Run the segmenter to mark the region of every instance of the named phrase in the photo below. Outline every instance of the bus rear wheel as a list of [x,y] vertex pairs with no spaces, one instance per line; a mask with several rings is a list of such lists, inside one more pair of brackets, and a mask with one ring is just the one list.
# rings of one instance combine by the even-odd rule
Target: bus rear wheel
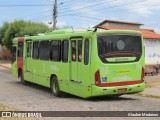
[[61,92],[59,88],[59,84],[57,78],[55,77],[54,76],[51,80],[51,91],[54,96],[59,97],[61,96]]

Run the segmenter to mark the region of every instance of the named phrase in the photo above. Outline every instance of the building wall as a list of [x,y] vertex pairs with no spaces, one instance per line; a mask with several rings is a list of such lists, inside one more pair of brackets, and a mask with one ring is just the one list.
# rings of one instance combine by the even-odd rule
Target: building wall
[[145,64],[147,65],[149,65],[152,64],[150,65],[155,64],[160,64],[160,40],[152,39],[144,39],[145,47]]
[[10,58],[10,52],[5,46],[1,46],[0,44],[0,59],[9,60]]
[[140,29],[140,25],[136,25],[128,24],[114,23],[105,23],[101,26],[104,26],[116,28],[121,28],[134,29]]

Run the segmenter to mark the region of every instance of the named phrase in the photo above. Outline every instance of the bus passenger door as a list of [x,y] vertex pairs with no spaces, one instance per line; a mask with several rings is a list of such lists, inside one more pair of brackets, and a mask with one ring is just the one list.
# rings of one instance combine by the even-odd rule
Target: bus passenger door
[[26,50],[25,63],[25,79],[29,81],[32,81],[32,41],[27,41],[26,44]]
[[73,40],[71,40],[71,81],[81,83],[82,75],[81,73],[82,69],[82,38],[77,38]]
[[71,40],[71,81],[73,82],[77,81],[77,44],[76,40]]
[[82,81],[82,40],[78,40],[77,43],[78,41],[78,47],[77,45],[78,49],[78,60],[77,65],[78,67],[77,71],[78,69],[77,74],[77,79],[80,84]]

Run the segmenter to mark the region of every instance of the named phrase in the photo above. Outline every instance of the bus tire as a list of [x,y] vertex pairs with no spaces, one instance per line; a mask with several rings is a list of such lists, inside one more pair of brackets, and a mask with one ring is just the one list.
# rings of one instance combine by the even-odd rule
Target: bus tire
[[52,95],[53,95],[57,97],[60,97],[61,96],[61,92],[59,88],[59,84],[57,78],[58,77],[53,77],[51,80],[51,86],[50,84]]
[[21,84],[26,85],[26,81],[24,80],[23,73],[21,71],[19,74],[19,78],[21,82]]

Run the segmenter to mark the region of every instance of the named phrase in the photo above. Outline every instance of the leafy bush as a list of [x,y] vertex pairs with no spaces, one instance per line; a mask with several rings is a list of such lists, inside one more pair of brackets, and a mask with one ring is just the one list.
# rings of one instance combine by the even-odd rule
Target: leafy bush
[[4,44],[8,49],[11,49],[12,43],[13,38],[17,37],[21,37],[25,35],[31,35],[29,36],[36,35],[39,33],[43,33],[49,30],[49,27],[46,25],[42,23],[30,22],[32,21],[17,20],[19,21],[14,21],[10,23],[5,22],[1,28],[0,29],[0,44]]

